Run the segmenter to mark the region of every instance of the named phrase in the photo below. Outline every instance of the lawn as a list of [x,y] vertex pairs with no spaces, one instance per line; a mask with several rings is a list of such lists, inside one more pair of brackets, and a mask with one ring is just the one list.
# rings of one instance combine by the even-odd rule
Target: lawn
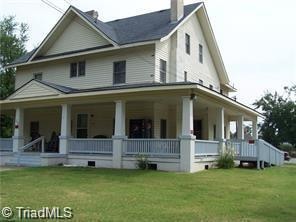
[[271,168],[261,171],[246,169],[238,169],[224,170],[214,169],[194,174],[171,173],[165,172],[129,170],[116,170],[81,168],[27,168],[0,172],[1,186],[1,207],[7,206],[14,207],[21,206],[39,209],[44,206],[53,207],[72,207],[74,215],[73,221],[180,221],[282,221],[296,221],[296,165],[287,165],[283,167]]

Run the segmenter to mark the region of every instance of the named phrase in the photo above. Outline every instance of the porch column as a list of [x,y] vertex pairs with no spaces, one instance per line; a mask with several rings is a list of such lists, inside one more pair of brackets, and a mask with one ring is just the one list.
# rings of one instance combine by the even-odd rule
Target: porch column
[[219,146],[220,152],[224,153],[225,151],[224,141],[225,137],[224,128],[225,120],[224,113],[224,109],[223,107],[219,107],[217,110],[217,114],[216,118],[217,122],[216,129],[216,136],[220,143],[219,142]]
[[125,115],[126,105],[125,101],[119,100],[120,101],[115,101],[115,129],[113,139],[113,168],[121,168],[122,166],[122,152],[123,140],[126,139],[125,126],[125,119],[126,119]]
[[63,104],[62,106],[62,110],[61,127],[61,133],[60,138],[59,153],[62,154],[68,154],[68,140],[71,136],[71,105],[67,104]]
[[254,140],[257,140],[258,138],[258,132],[257,123],[258,125],[257,117],[255,117],[255,118],[252,122],[252,135]]
[[195,156],[195,142],[196,138],[193,134],[193,99],[189,96],[185,96],[187,97],[182,97],[182,134],[180,138],[181,139],[180,146],[180,170],[184,172],[193,172],[193,167]]
[[24,109],[19,107],[16,109],[15,116],[15,124],[13,140],[13,152],[18,152],[19,148],[23,147],[24,145]]
[[244,140],[244,128],[243,124],[244,120],[244,116],[242,115],[238,117],[237,126],[237,138],[240,140]]
[[221,107],[217,109],[217,129],[216,127],[217,133],[217,139],[222,140],[225,138],[224,131],[224,122],[225,124],[224,117],[224,109],[225,108]]

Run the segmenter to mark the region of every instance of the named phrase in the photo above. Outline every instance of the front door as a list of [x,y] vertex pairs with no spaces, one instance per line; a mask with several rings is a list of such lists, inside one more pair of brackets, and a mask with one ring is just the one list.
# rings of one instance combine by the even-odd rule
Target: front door
[[35,122],[31,122],[30,125],[30,132],[31,140],[33,141],[39,138],[40,137],[39,130],[39,122],[37,121],[33,121]]
[[194,134],[196,137],[196,139],[201,140],[202,138],[202,121],[200,120],[194,120]]

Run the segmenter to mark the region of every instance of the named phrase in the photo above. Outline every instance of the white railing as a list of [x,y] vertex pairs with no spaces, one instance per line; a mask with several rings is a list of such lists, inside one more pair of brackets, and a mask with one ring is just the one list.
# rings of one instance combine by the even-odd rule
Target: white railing
[[127,139],[123,141],[123,155],[136,155],[159,156],[175,156],[179,157],[180,153],[180,140],[174,139]]
[[11,138],[0,138],[0,151],[5,152],[12,152],[13,150],[13,139]]
[[196,140],[195,143],[195,156],[218,156],[219,154],[219,142],[217,141],[212,141],[200,140]]
[[40,152],[44,153],[45,151],[45,137],[43,136],[35,140],[20,148],[19,147],[19,152]]
[[235,156],[241,158],[257,158],[258,154],[258,149],[257,151],[258,144],[257,146],[257,141],[253,141],[251,142],[243,140],[227,140],[226,143],[226,149],[230,149],[234,151]]
[[275,165],[283,165],[284,163],[284,152],[283,152],[270,144],[263,140],[246,141],[244,140],[227,140],[225,144],[226,145],[226,149],[230,149],[234,151],[236,159],[242,160],[263,161],[270,164]]
[[68,143],[69,149],[69,153],[76,154],[112,154],[113,152],[113,143],[112,139],[69,139],[69,145]]
[[284,163],[284,152],[283,152],[270,144],[263,140],[259,140],[259,147],[260,160],[263,161],[264,161],[273,165],[283,165]]

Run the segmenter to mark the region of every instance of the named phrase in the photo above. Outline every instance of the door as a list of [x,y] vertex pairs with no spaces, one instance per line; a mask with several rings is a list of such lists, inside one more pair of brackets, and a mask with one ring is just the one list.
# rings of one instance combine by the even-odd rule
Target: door
[[194,134],[196,137],[196,139],[201,140],[202,138],[202,121],[200,120],[194,120]]
[[161,119],[160,122],[160,138],[162,139],[166,139],[167,137],[167,121],[163,119]]
[[40,137],[39,130],[39,122],[37,121],[33,121],[35,122],[31,122],[30,125],[30,133],[31,141],[33,141],[39,138]]

